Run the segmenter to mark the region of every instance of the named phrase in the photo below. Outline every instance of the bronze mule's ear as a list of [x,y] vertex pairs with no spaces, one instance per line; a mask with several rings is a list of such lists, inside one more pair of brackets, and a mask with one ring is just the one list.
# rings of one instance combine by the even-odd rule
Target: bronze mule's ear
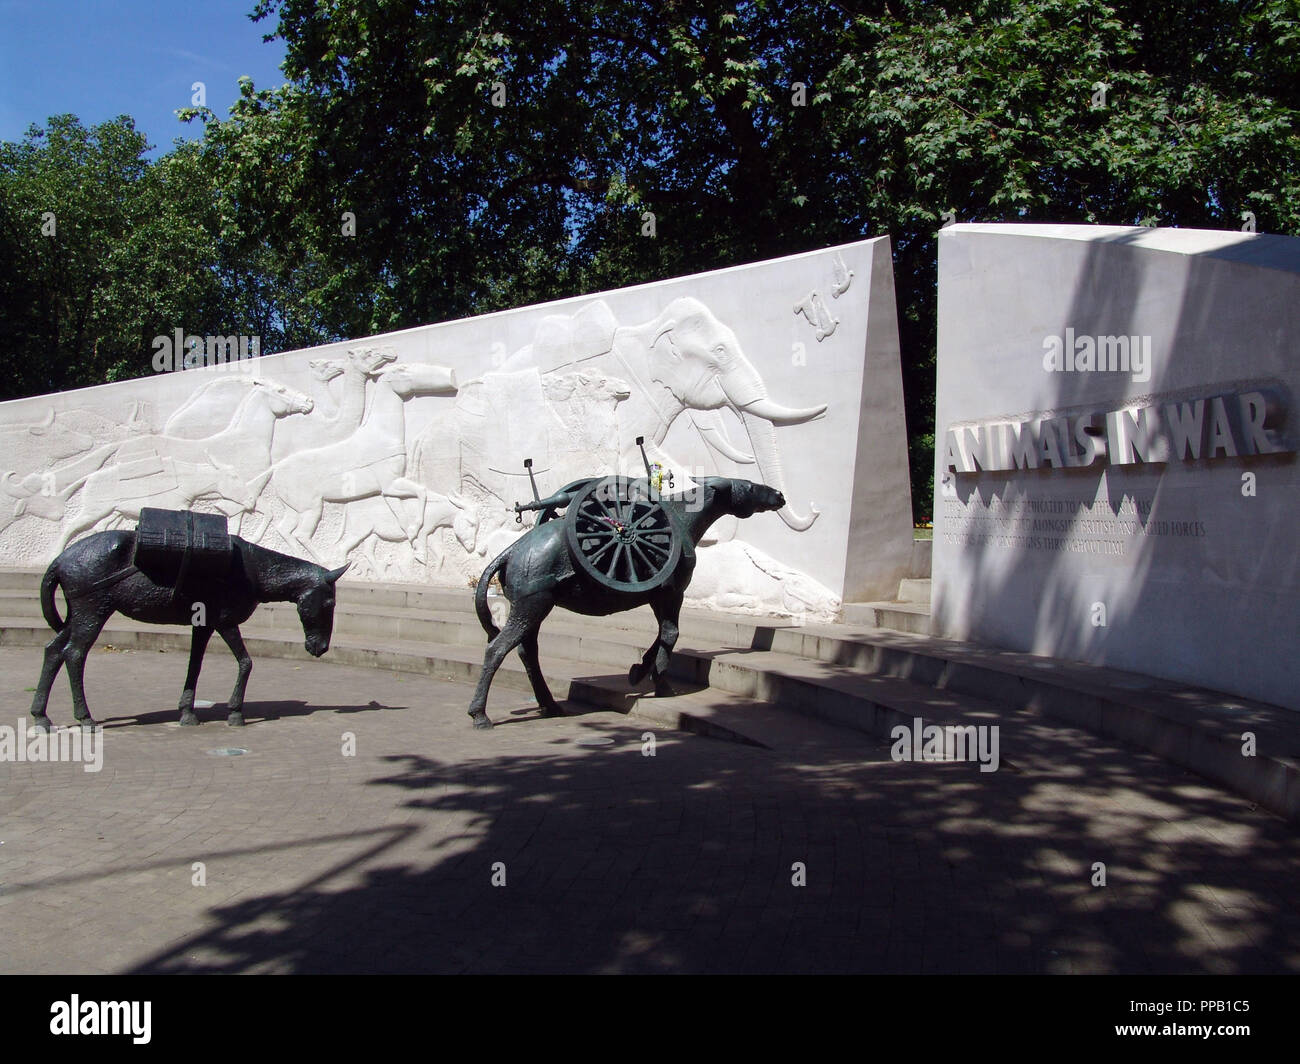
[[350,566],[350,561],[343,566],[337,569],[330,571],[326,574],[326,580],[330,583],[336,583],[347,570]]

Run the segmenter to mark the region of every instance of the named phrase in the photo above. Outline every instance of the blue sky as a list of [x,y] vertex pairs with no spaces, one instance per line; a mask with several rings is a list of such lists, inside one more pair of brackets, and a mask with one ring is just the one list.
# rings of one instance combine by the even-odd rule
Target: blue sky
[[237,79],[246,73],[260,89],[277,86],[285,80],[279,68],[285,54],[282,40],[263,44],[262,35],[274,30],[274,16],[255,24],[247,17],[256,0],[0,0],[0,140],[19,140],[32,122],[43,125],[48,115],[69,112],[78,116],[86,127],[129,113],[154,148],[152,158],[170,149],[174,138],[195,139],[202,133],[199,123],[182,124],[173,112],[191,105],[192,84],[204,82],[208,106],[224,119],[237,95]]

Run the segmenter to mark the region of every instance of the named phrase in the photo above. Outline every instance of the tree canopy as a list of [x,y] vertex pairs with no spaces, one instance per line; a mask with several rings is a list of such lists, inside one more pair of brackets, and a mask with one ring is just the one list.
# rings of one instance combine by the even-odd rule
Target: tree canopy
[[[863,0],[815,4],[787,0],[540,0],[527,4],[458,0],[261,0],[250,15],[286,44],[285,85],[261,89],[246,81],[228,117],[197,109],[185,115],[204,124],[204,139],[149,164],[129,118],[87,131],[67,115],[0,149],[0,285],[11,397],[150,372],[149,337],[172,329],[258,334],[269,352],[721,267],[887,233],[894,245],[916,517],[929,516],[933,434],[936,233],[944,221],[1042,221],[1241,229],[1248,212],[1259,230],[1300,235],[1300,0],[1142,0]],[[56,216],[57,237],[40,234],[44,211]]]

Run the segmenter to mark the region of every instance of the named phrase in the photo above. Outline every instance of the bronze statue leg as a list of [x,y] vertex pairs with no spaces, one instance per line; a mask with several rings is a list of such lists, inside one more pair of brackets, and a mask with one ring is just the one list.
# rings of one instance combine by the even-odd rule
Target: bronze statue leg
[[655,600],[651,602],[652,609],[659,623],[658,649],[651,667],[656,696],[661,697],[671,696],[675,693],[668,682],[667,677],[671,654],[679,635],[679,618],[683,595],[678,594],[667,600]]
[[540,669],[538,655],[538,630],[533,628],[522,640],[519,650],[520,656],[540,707],[546,716],[563,716],[563,710],[554,698]]
[[198,725],[199,721],[193,708],[198,677],[207,644],[213,631],[212,627],[202,626],[193,626],[189,664],[184,688],[180,702],[180,725]]
[[651,607],[659,624],[658,636],[648,649],[640,662],[631,667],[628,678],[630,684],[637,685],[649,674],[653,677],[656,696],[668,697],[675,693],[666,680],[671,653],[679,636],[679,615],[684,595],[678,594],[666,600],[655,599],[651,601]]
[[84,690],[84,666],[86,655],[98,636],[112,611],[102,616],[86,613],[81,614],[75,618],[69,617],[65,630],[70,633],[63,656],[68,672],[74,707],[74,717],[85,727],[93,727],[97,724],[91,715],[86,702]]
[[47,715],[48,700],[53,683],[64,663],[64,655],[71,629],[65,626],[45,647],[43,668],[32,703],[31,714],[34,726],[40,730],[51,731],[52,727]]
[[488,645],[481,674],[468,712],[476,728],[487,729],[493,726],[486,712],[486,704],[492,679],[506,656],[523,642],[530,632],[535,636],[540,624],[554,606],[553,594],[538,593],[514,602],[505,625],[497,636]]
[[658,606],[652,603],[652,609],[655,613],[656,620],[660,622],[660,630],[640,661],[629,669],[628,682],[634,686],[639,685],[652,670],[662,645],[662,623],[660,619]]
[[228,715],[227,723],[231,726],[243,726],[245,722],[242,711],[247,682],[251,673],[252,665],[251,657],[247,651],[238,628],[232,625],[219,630],[220,635],[233,654],[238,664],[238,674],[235,686],[227,703]]

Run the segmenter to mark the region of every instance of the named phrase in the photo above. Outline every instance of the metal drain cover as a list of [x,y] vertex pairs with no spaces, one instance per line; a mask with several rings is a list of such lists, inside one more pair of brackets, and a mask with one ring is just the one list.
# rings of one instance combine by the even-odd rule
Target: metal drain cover
[[249,751],[244,748],[225,747],[227,748],[215,748],[208,751],[211,756],[231,757],[243,755]]
[[614,739],[609,737],[589,737],[576,740],[576,745],[591,747],[598,747],[610,745],[614,744]]

